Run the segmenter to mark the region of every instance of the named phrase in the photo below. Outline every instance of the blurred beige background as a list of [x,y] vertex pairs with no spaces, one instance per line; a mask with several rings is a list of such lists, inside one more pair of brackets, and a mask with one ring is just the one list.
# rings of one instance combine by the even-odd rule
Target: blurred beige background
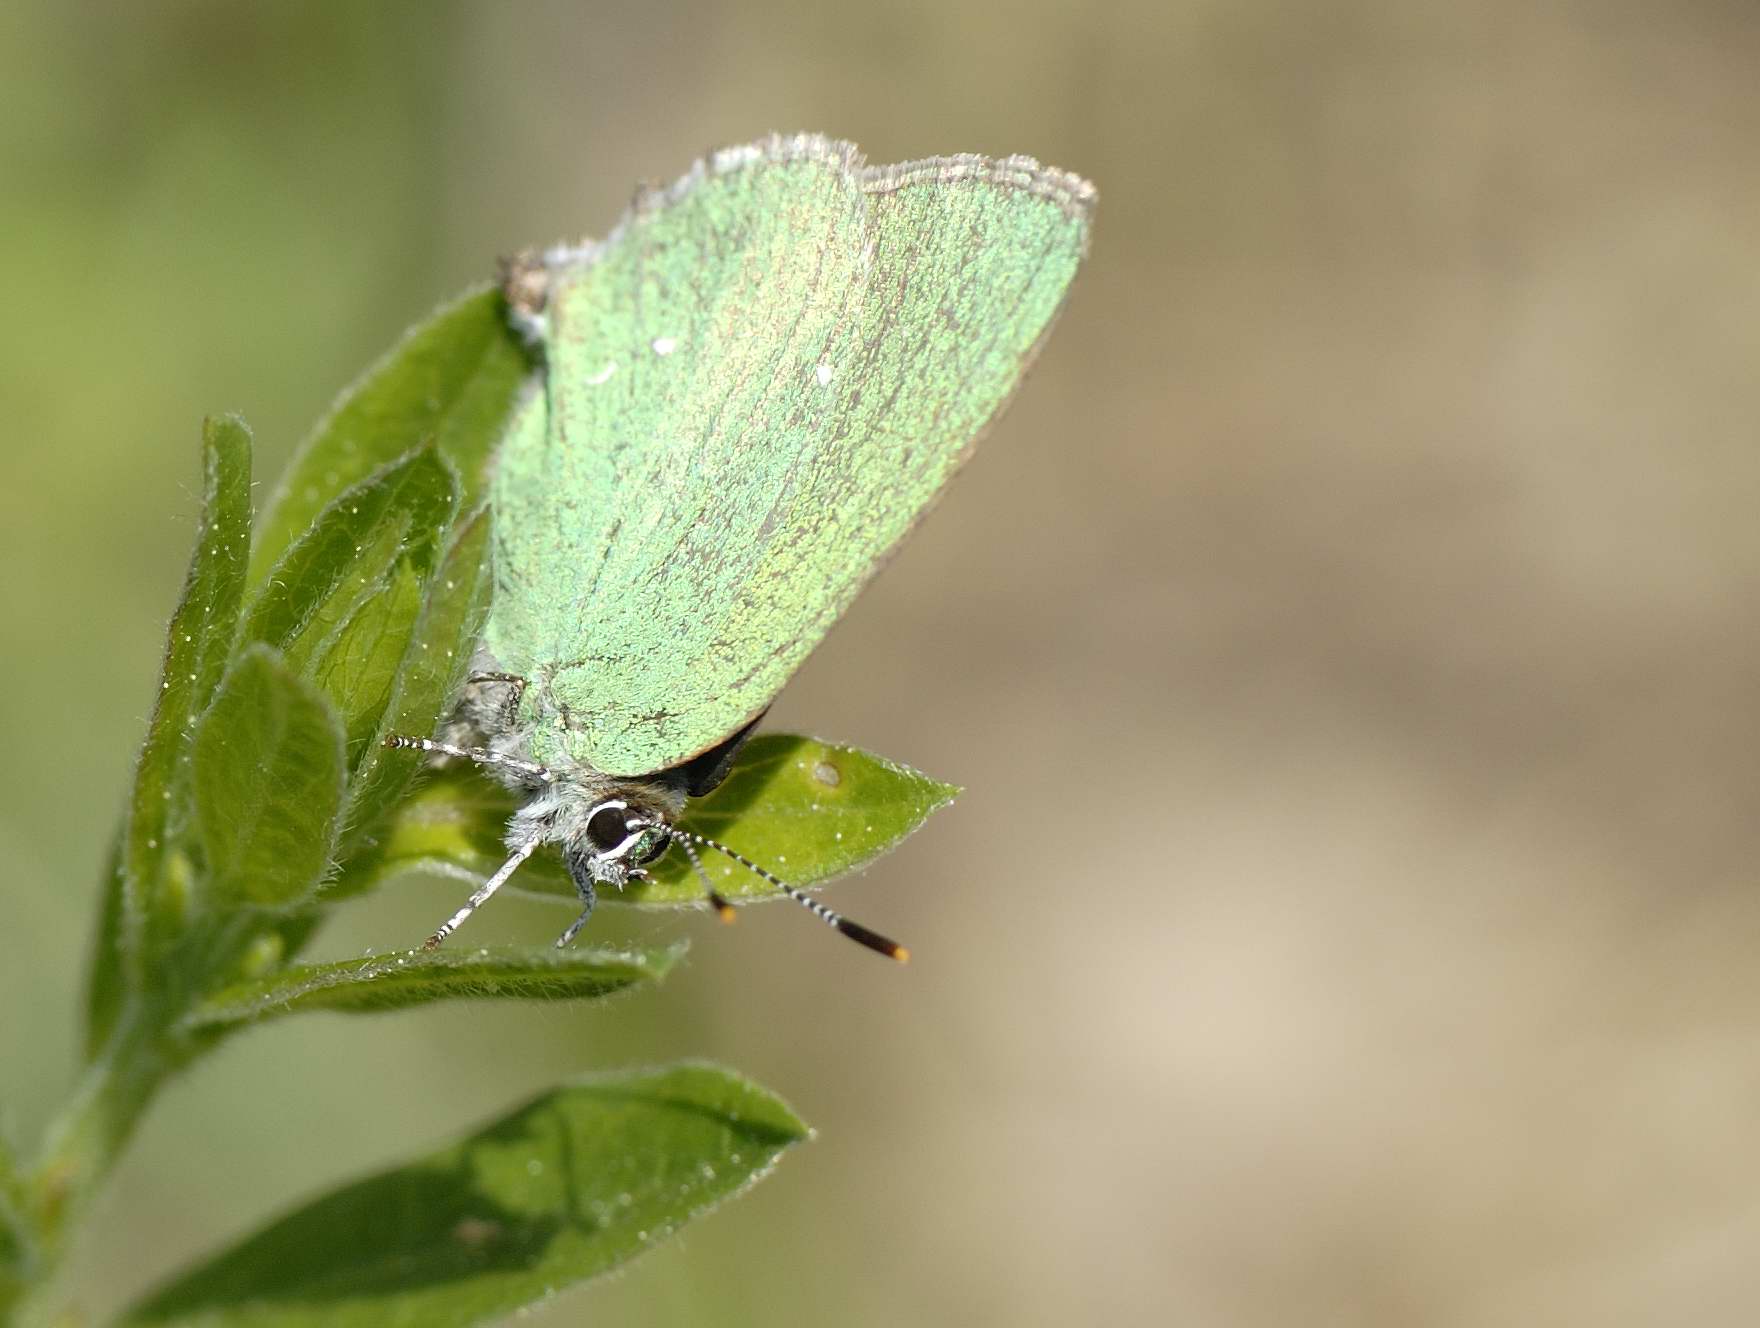
[[[639,177],[671,178],[706,146],[799,127],[852,137],[882,161],[951,150],[1027,151],[1096,179],[1103,195],[1092,261],[1036,373],[946,502],[785,693],[775,723],[861,743],[969,787],[962,801],[836,901],[912,946],[909,969],[880,964],[780,906],[726,931],[694,916],[617,914],[601,934],[696,939],[690,967],[659,990],[601,1008],[453,1007],[367,1020],[308,1017],[241,1041],[164,1097],[123,1169],[83,1259],[87,1307],[104,1312],[177,1263],[305,1194],[418,1149],[575,1069],[700,1054],[730,1062],[786,1094],[822,1133],[753,1194],[615,1280],[557,1302],[543,1321],[642,1324],[1701,1324],[1760,1316],[1760,894],[1756,888],[1760,355],[1760,12],[1748,4],[1140,3],[249,5],[216,3],[7,5],[0,21],[0,240],[8,261],[0,347],[0,619],[5,632],[0,1100],[28,1138],[65,1090],[98,861],[126,782],[193,527],[201,415],[239,408],[256,426],[267,479],[335,392],[412,321],[519,245],[605,229]],[[406,945],[453,905],[456,886],[409,879],[346,915],[317,953]],[[477,921],[486,936],[549,938],[552,914],[509,901]]]

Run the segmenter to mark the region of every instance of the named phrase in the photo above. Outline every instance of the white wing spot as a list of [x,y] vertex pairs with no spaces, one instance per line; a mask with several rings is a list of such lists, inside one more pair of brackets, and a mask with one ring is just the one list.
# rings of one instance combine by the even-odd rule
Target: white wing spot
[[825,363],[819,363],[814,371],[817,382],[822,387],[829,386],[833,378],[834,371],[830,365]]
[[671,354],[677,349],[678,343],[674,337],[660,337],[652,340],[651,347],[656,355],[664,357]]
[[[610,380],[617,370],[618,366],[615,360],[607,363],[602,370],[586,379],[587,384],[593,386],[603,385]],[[668,353],[660,350],[660,342],[655,342],[654,347],[657,353],[663,354]]]

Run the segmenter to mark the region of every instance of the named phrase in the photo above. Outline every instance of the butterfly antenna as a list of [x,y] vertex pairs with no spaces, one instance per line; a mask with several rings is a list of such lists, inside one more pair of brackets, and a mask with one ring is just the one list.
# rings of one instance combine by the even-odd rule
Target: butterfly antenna
[[513,873],[538,847],[539,840],[535,836],[529,843],[515,850],[505,863],[476,891],[470,896],[465,904],[430,936],[425,944],[424,949],[435,949],[477,909],[492,896]]
[[774,886],[848,938],[870,949],[903,963],[909,960],[909,951],[903,946],[854,922],[824,905],[804,891],[787,883],[732,848],[701,835],[674,827],[672,834],[687,846],[693,844],[718,851]]
[[689,839],[679,837],[678,842],[688,858],[695,873],[703,885],[708,902],[717,913],[723,923],[730,924],[735,921],[736,914],[733,906],[714,889],[695,846]]

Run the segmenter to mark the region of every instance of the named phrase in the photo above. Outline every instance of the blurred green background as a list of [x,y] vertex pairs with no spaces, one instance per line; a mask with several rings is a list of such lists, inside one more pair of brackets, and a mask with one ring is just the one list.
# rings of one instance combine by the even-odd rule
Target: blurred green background
[[[265,481],[335,393],[413,321],[518,246],[606,230],[639,178],[670,179],[706,147],[800,127],[856,139],[879,161],[957,150],[1029,152],[1098,181],[1095,253],[1047,354],[972,469],[781,699],[773,723],[867,745],[970,790],[901,852],[831,897],[914,949],[909,969],[878,963],[782,906],[722,929],[696,916],[617,913],[601,934],[696,940],[689,967],[659,990],[596,1009],[445,1007],[392,1017],[296,1019],[233,1045],[162,1098],[105,1203],[79,1266],[84,1306],[101,1314],[171,1267],[305,1194],[414,1151],[577,1069],[706,1054],[784,1092],[822,1134],[752,1195],[614,1280],[557,1301],[543,1321],[633,1324],[1666,1324],[1752,1321],[1760,1306],[1760,918],[1757,859],[1760,332],[1760,10],[1742,3],[1302,3],[438,4],[38,3],[0,9],[0,221],[8,316],[0,322],[0,618],[9,652],[1,784],[0,1101],[30,1139],[73,1076],[76,996],[102,852],[125,787],[194,525],[202,414],[237,408],[256,426]],[[408,879],[356,909],[318,942],[321,956],[408,945],[456,904],[457,885]],[[507,900],[472,923],[482,937],[548,939],[560,914]]]

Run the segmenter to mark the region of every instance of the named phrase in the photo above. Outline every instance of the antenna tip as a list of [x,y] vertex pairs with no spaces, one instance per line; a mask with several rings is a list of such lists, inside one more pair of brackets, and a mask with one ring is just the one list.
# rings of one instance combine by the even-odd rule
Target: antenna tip
[[842,916],[834,915],[834,925],[839,932],[867,948],[902,963],[909,962],[909,952],[907,948],[888,938],[861,926]]
[[722,923],[730,925],[736,921],[736,911],[732,905],[722,901],[715,909]]

